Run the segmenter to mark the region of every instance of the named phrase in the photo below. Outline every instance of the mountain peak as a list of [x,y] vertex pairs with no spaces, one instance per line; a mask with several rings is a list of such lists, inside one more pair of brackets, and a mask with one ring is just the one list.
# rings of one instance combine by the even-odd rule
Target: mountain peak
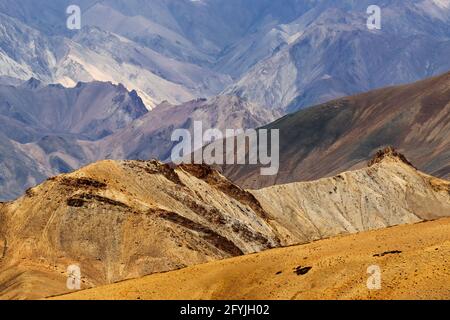
[[22,88],[33,89],[38,89],[43,87],[44,86],[42,82],[39,80],[33,77],[30,78],[30,79],[25,82],[21,85]]
[[386,147],[386,148],[378,150],[374,156],[368,163],[368,167],[372,167],[376,164],[383,162],[386,158],[394,159],[398,160],[414,168],[416,168],[407,159],[403,154],[399,152],[393,147],[391,146]]

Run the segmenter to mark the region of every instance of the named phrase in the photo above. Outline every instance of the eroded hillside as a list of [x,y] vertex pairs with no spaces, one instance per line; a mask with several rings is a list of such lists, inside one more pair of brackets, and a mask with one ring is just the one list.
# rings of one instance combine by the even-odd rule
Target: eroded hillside
[[450,216],[450,183],[418,172],[403,156],[390,148],[378,153],[368,168],[312,182],[303,182],[252,191],[242,190],[210,167],[201,165],[183,165],[175,167],[155,161],[104,161],[93,164],[73,173],[55,177],[36,187],[28,190],[24,196],[15,201],[0,205],[0,299],[39,298],[69,292],[66,286],[68,266],[75,264],[81,267],[83,289],[213,261],[263,251],[281,246],[303,243],[347,233],[352,233]]
[[245,254],[279,246],[279,241],[265,219],[264,212],[250,194],[236,187],[207,167],[182,166],[176,169],[155,161],[146,162],[128,161],[123,162],[103,161],[70,174],[56,177],[33,189],[29,189],[23,197],[1,208],[0,234],[3,240],[3,254],[0,264],[0,289],[2,298],[21,298],[40,297],[65,291],[66,269],[71,263],[80,265],[83,276],[83,287],[89,287],[153,273],[171,270],[212,260]]
[[334,177],[322,179],[310,182],[300,182],[283,185],[277,185],[252,192],[268,213],[274,227],[281,236],[283,243],[288,245],[321,239],[345,233],[355,233],[368,230],[378,229],[400,224],[413,223],[425,220],[431,220],[450,215],[450,183],[422,173],[414,168],[405,157],[390,147],[377,153],[364,169],[342,173]]
[[367,162],[379,149],[392,145],[405,155],[420,170],[437,177],[448,179],[450,172],[450,72],[442,75],[406,85],[385,88],[332,101],[288,115],[264,127],[269,130],[278,129],[280,136],[280,170],[276,176],[259,176],[260,165],[228,165],[222,169],[226,176],[245,188],[260,188],[274,185],[300,181],[310,181],[339,174],[344,171],[364,168]]

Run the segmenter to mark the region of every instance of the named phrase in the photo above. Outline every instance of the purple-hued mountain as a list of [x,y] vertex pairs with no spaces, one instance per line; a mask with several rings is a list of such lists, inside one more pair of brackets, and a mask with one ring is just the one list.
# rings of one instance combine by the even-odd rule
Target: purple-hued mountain
[[[336,98],[391,85],[414,82],[450,70],[450,0],[282,0],[148,0],[80,0],[76,2],[81,8],[81,30],[69,30],[66,26],[66,8],[74,2],[70,0],[1,0],[0,8],[0,199],[10,199],[48,176],[72,170],[90,162],[106,158],[157,158],[167,161],[172,145],[170,134],[177,128],[192,128],[192,121],[202,120],[205,127],[245,129],[265,125],[281,115]],[[381,7],[382,30],[367,30],[367,6],[375,4]]]
[[17,196],[27,188],[54,174],[70,171],[91,160],[93,151],[86,147],[90,141],[97,140],[125,127],[134,120],[142,116],[148,112],[139,96],[134,91],[129,92],[123,86],[100,82],[86,83],[79,83],[75,88],[66,88],[60,85],[45,85],[33,78],[17,86],[0,85],[0,199],[6,199]]
[[[95,80],[121,83],[128,89],[137,91],[149,109],[166,100],[176,105],[200,97],[209,97],[222,92],[239,96],[270,108],[282,108],[288,112],[334,98],[395,84],[409,83],[450,70],[450,61],[446,58],[450,49],[450,0],[285,0],[281,1],[265,0],[126,0],[77,0],[82,10],[82,30],[67,30],[65,9],[74,1],[26,0],[21,1],[3,0],[0,4],[0,75],[25,80],[34,77],[47,83],[60,83],[68,85]],[[381,9],[381,30],[368,30],[366,25],[368,5],[378,5]]]
[[281,111],[267,110],[234,96],[220,96],[209,99],[198,99],[176,106],[165,101],[149,113],[136,91],[128,91],[123,85],[115,85],[103,82],[79,83],[73,88],[66,88],[59,84],[46,85],[34,78],[15,86],[0,84],[0,200],[11,199],[23,193],[26,188],[33,186],[50,176],[72,171],[92,162],[103,159],[144,159],[157,158],[170,161],[170,151],[175,142],[171,142],[171,134],[175,128],[185,128],[191,131],[194,121],[202,121],[205,129],[213,127],[223,130],[227,128],[250,128],[259,127],[281,116]]

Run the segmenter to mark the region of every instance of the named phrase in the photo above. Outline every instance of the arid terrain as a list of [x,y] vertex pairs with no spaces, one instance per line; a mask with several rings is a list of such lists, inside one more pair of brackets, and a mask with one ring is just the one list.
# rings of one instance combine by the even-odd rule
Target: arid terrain
[[362,168],[371,157],[380,149],[392,144],[401,152],[419,169],[434,176],[448,179],[450,174],[450,72],[440,76],[405,85],[390,87],[332,101],[287,115],[263,128],[280,130],[280,170],[276,176],[260,176],[260,165],[230,165],[222,168],[224,175],[242,187],[255,189],[284,183],[313,180],[338,174],[344,171]]
[[366,168],[311,182],[301,182],[253,191],[246,191],[235,185],[210,167],[202,165],[183,165],[176,167],[154,161],[102,161],[88,166],[73,173],[55,177],[36,187],[28,190],[23,197],[0,206],[0,241],[2,255],[0,261],[0,299],[33,299],[66,293],[67,267],[73,264],[79,265],[82,272],[82,289],[90,288],[156,273],[164,272],[290,245],[300,244],[341,235],[436,219],[450,216],[450,182],[423,174],[414,168],[405,157],[391,148],[379,151]]
[[[446,218],[440,220],[390,228],[323,240],[304,245],[269,250],[261,253],[209,263],[163,274],[158,274],[54,298],[56,299],[288,299],[450,299],[450,219]],[[369,290],[366,285],[369,275],[366,268],[375,264],[381,268],[381,290]]]
[[[450,82],[450,0],[78,0],[0,0],[0,300],[82,299],[450,299]],[[382,271],[382,289],[367,290],[368,266],[379,266]]]
[[89,287],[158,272],[172,270],[195,264],[259,251],[280,245],[278,238],[265,220],[264,212],[251,194],[236,187],[207,167],[186,166],[175,169],[155,161],[144,162],[132,161],[119,162],[103,161],[84,168],[74,173],[53,178],[33,189],[29,189],[23,197],[2,206],[0,214],[0,238],[4,239],[0,264],[0,298],[34,298],[65,291],[66,269],[71,264],[81,264],[83,272],[83,287]]

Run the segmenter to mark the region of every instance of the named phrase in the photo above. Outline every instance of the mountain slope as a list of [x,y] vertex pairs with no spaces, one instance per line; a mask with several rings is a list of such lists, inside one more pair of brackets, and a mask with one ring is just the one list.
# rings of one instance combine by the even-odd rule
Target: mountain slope
[[[66,88],[60,85],[45,85],[38,80],[32,78],[20,86],[0,86],[0,115],[9,118],[13,121],[18,121],[24,126],[39,129],[41,135],[53,132],[65,133],[83,136],[89,139],[96,140],[126,126],[134,120],[142,116],[148,112],[140,98],[135,91],[128,92],[124,86],[101,82],[79,83],[73,88]],[[14,134],[17,132],[3,132],[7,134]]]
[[0,206],[0,238],[3,242],[3,255],[0,261],[0,285],[2,298],[35,298],[67,292],[65,288],[65,271],[69,265],[76,264],[82,268],[82,289],[229,257],[256,252],[285,245],[308,242],[345,233],[352,233],[442,217],[450,215],[450,183],[418,172],[395,153],[386,153],[375,160],[370,168],[311,183],[301,183],[248,192],[234,185],[210,167],[199,165],[185,165],[173,167],[154,161],[104,161],[91,165],[73,173],[53,178],[39,186],[28,190],[22,198]]
[[8,200],[17,197],[30,187],[42,182],[45,178],[61,173],[66,173],[93,162],[105,159],[139,159],[146,160],[154,158],[170,161],[171,149],[177,143],[171,141],[172,132],[179,128],[185,128],[192,132],[194,121],[201,121],[205,130],[214,127],[220,130],[231,128],[240,128],[247,129],[261,126],[279,117],[280,113],[274,110],[268,110],[233,96],[219,96],[208,99],[198,99],[176,106],[165,101],[149,113],[136,91],[128,92],[124,86],[101,82],[79,83],[73,88],[66,88],[60,85],[47,85],[33,78],[18,86],[0,85],[0,134],[5,136],[0,145],[4,152],[0,158],[0,172],[4,176],[0,181],[0,200]]
[[342,173],[334,177],[310,182],[298,182],[285,185],[278,185],[251,192],[268,214],[269,219],[273,221],[272,226],[277,230],[284,245],[289,245],[331,237],[339,234],[354,233],[396,225],[436,219],[450,215],[450,183],[418,172],[404,157],[391,149],[381,150],[371,162],[369,167],[364,169]]
[[165,100],[175,103],[181,103],[195,98],[199,96],[208,96],[219,93],[230,81],[229,77],[191,63],[174,60],[130,40],[95,27],[85,27],[69,38],[61,36],[48,35],[30,27],[21,21],[6,15],[0,12],[0,35],[4,40],[0,45],[0,76],[26,80],[33,76],[47,84],[54,83],[59,83],[65,86],[75,86],[78,82],[103,81],[109,81],[116,84],[121,83],[130,91],[136,90],[140,95],[149,109]]
[[[441,220],[362,233],[354,235],[318,241],[310,244],[279,249],[274,249],[252,255],[213,262],[176,271],[141,278],[52,298],[58,300],[96,299],[159,300],[215,300],[258,300],[359,299],[450,299],[449,284],[450,220],[446,218]],[[370,265],[378,265],[381,270],[381,290],[368,290],[366,284],[370,275],[366,272]],[[311,268],[305,274],[298,272],[303,268]]]
[[[250,194],[236,187],[209,168],[185,166],[174,169],[157,161],[147,162],[130,161],[126,162],[103,161],[70,174],[53,178],[38,187],[28,190],[22,198],[2,206],[0,214],[0,235],[4,240],[0,265],[0,284],[2,298],[29,298],[58,293],[64,286],[64,272],[69,265],[75,263],[81,265],[83,277],[83,287],[89,287],[153,273],[175,269],[212,260],[259,251],[279,245],[279,241],[265,220],[265,213]],[[48,283],[49,287],[40,287],[42,282]]]
[[449,177],[450,171],[450,72],[439,76],[403,86],[391,87],[333,101],[288,115],[265,127],[280,130],[280,170],[277,175],[262,177],[258,166],[228,166],[222,169],[225,175],[244,187],[256,188],[295,181],[310,180],[333,175],[346,170],[363,167],[368,159],[379,149],[389,145],[394,146],[422,171],[440,177]]
[[[47,83],[57,82],[67,86],[94,80],[121,83],[130,91],[136,90],[150,109],[165,100],[178,104],[197,98],[208,97],[221,93],[240,96],[258,104],[290,112],[335,98],[390,85],[410,82],[439,74],[450,69],[446,56],[449,51],[450,37],[448,26],[450,19],[450,3],[446,0],[413,0],[409,1],[367,0],[284,0],[282,4],[269,0],[215,0],[201,1],[179,0],[105,0],[78,0],[82,13],[82,30],[67,30],[65,9],[73,3],[69,0],[61,0],[57,2],[24,0],[19,4],[11,0],[3,0],[0,6],[0,37],[5,40],[0,44],[0,76],[25,80],[33,76]],[[382,30],[369,31],[366,26],[368,5],[379,5],[382,10]]]

